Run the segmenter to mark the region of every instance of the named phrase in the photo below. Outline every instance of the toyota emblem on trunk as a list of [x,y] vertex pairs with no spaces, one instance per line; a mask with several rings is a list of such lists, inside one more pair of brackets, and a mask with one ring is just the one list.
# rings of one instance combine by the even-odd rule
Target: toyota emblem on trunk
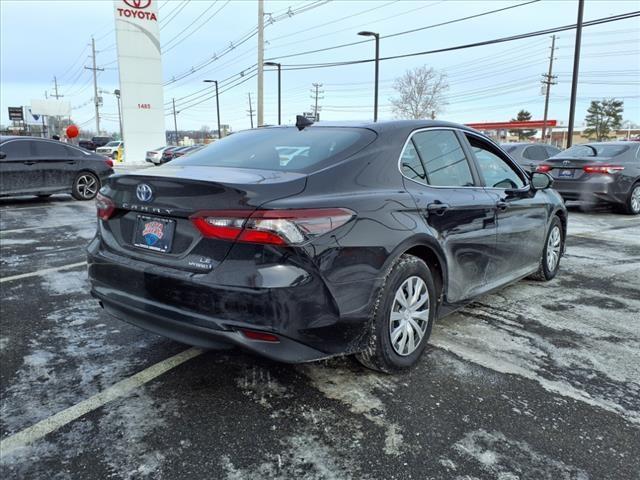
[[150,201],[153,195],[153,192],[150,186],[146,184],[139,184],[136,189],[136,194],[138,199],[143,202],[147,202]]

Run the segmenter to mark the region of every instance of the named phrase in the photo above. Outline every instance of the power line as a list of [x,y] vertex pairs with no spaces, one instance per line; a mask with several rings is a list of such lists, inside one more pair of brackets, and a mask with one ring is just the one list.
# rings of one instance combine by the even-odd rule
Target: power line
[[[496,44],[560,32],[576,28],[576,24],[564,25],[566,26],[557,27],[500,38],[450,47],[385,57],[381,57],[379,61],[390,60],[440,53]],[[323,68],[373,62],[376,59],[364,59],[358,60],[309,64],[297,64],[283,65],[283,71],[287,66],[286,70],[293,70],[319,68]],[[608,17],[604,17],[583,23],[583,26],[591,26],[629,19],[640,16],[640,11],[635,11],[627,13]]]
[[[451,20],[413,29],[380,36],[381,39],[395,37],[442,26],[469,20],[493,14],[539,2],[541,0],[530,0],[526,2],[497,9],[482,12],[474,15],[458,18]],[[356,41],[324,48],[281,56],[266,59],[268,60],[280,60],[287,58],[332,50],[346,47],[369,42],[373,40],[359,40],[361,41]]]
[[[424,55],[465,49],[502,43],[545,35],[562,31],[570,30],[576,28],[575,24],[558,27],[550,28],[507,37],[502,37],[484,41],[444,48],[391,56],[380,58],[380,61]],[[318,68],[327,68],[335,66],[354,65],[354,64],[367,63],[375,61],[372,59],[356,60],[326,63],[308,64],[301,64],[283,65],[283,70],[306,70]],[[603,24],[633,18],[640,15],[640,10],[619,15],[599,18],[583,23],[584,27]],[[200,101],[191,104],[186,108],[190,108],[203,102],[208,100],[213,97],[207,97]],[[233,88],[238,85],[232,85],[223,91],[225,92]],[[252,75],[241,82],[243,83],[256,75]]]
[[166,18],[165,20],[160,22],[160,26],[159,29],[161,30],[171,23],[172,20],[176,18],[176,17],[186,6],[190,1],[191,0],[186,0],[182,3],[177,5],[176,6],[172,11],[168,13]]
[[[173,49],[201,29],[205,25],[209,22],[223,9],[230,3],[230,0],[227,0],[224,4],[198,26],[188,34],[170,46],[168,45],[170,44],[188,30],[188,28],[183,30],[177,35],[175,36],[166,43],[163,49],[163,53],[167,53]],[[200,18],[212,8],[215,6],[218,0],[216,0],[206,9],[200,14]],[[189,26],[192,27],[196,24],[195,23]]]
[[[193,66],[188,70],[182,73],[172,77],[170,81],[164,83],[165,86],[172,84],[194,74],[219,59],[257,35],[258,31],[257,26],[236,42],[230,42],[229,46],[224,49],[219,53],[215,53],[210,57],[199,64]],[[308,3],[304,6],[294,10],[290,7],[287,12],[277,16],[269,15],[269,19],[265,21],[266,27],[274,23],[311,10],[326,4],[331,0],[317,0],[314,2]]]

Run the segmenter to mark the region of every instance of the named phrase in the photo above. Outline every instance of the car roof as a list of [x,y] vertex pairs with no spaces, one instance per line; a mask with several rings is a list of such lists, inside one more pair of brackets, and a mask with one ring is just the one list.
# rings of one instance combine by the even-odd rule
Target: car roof
[[[454,128],[479,133],[478,131],[464,125],[451,122],[436,120],[390,120],[386,121],[375,122],[367,121],[324,121],[316,122],[305,128],[333,127],[356,128],[364,128],[372,130],[378,133],[384,133],[395,130],[401,131],[405,130],[410,131],[423,128],[443,127]],[[291,128],[296,125],[286,125],[262,127],[259,128]]]
[[613,145],[617,146],[638,145],[640,142],[638,141],[628,140],[630,141],[619,141],[597,142],[590,142],[582,144],[576,144],[572,146],[578,146],[589,145],[596,146]]

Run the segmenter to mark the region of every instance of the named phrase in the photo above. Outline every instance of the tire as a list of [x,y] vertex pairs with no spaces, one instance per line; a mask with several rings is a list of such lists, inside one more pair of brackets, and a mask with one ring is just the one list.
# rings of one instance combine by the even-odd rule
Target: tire
[[635,182],[630,191],[628,197],[626,201],[622,206],[622,211],[627,214],[632,215],[640,215],[640,182]]
[[82,201],[92,200],[96,195],[101,186],[100,180],[93,172],[83,171],[78,174],[74,180],[71,193],[74,199]]
[[[366,367],[386,373],[399,372],[415,365],[425,350],[435,318],[437,309],[437,298],[435,285],[431,271],[424,261],[412,255],[403,255],[393,263],[375,300],[368,346],[363,352],[356,354],[356,358]],[[419,294],[418,301],[414,302],[416,315],[402,315],[406,310],[398,299],[398,294],[412,302],[411,293],[416,291],[416,286]],[[420,339],[415,342],[417,335]],[[391,340],[395,336],[395,342]]]
[[555,215],[545,238],[545,244],[540,261],[538,271],[529,277],[534,280],[543,281],[550,281],[556,276],[559,270],[560,262],[564,246],[563,230],[560,219]]

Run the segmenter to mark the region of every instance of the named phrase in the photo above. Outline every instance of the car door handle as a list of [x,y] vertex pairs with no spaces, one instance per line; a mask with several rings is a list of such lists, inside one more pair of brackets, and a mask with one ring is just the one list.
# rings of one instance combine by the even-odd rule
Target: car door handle
[[75,161],[71,160],[73,161],[67,161],[66,163],[70,165],[75,165],[76,163],[76,161]]
[[450,205],[438,202],[436,202],[427,205],[427,210],[429,213],[433,213],[437,215],[441,215],[445,213],[450,207]]
[[505,201],[501,200],[499,201],[498,201],[496,205],[499,210],[505,210],[509,207],[509,203]]
[[37,163],[34,161],[24,161],[23,164],[26,165],[33,165]]

